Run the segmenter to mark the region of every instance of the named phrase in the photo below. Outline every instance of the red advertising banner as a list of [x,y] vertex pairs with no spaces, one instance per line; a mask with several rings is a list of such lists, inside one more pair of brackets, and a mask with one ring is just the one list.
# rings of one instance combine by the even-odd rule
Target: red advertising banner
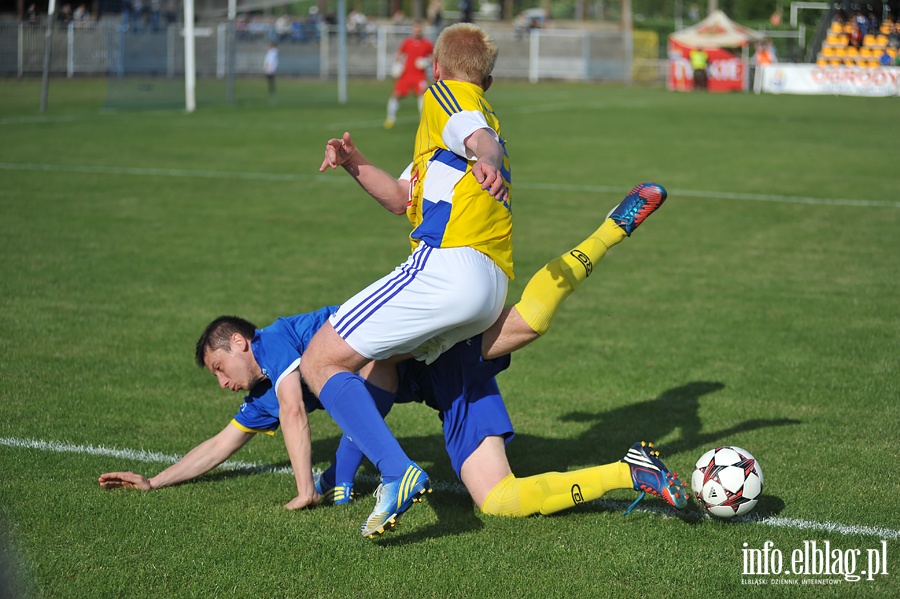
[[[740,56],[721,48],[705,49],[708,55],[707,78],[707,90],[711,92],[745,91],[745,65]],[[678,91],[691,91],[693,87],[693,71],[690,60],[690,48],[669,39],[668,48],[668,89]]]

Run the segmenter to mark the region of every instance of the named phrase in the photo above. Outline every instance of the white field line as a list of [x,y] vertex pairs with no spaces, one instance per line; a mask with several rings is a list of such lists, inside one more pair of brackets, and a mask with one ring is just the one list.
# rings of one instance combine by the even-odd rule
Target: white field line
[[[312,174],[289,174],[229,171],[191,170],[168,168],[153,168],[33,163],[10,163],[0,162],[0,170],[15,171],[60,172],[70,173],[185,178],[231,179],[281,182],[307,182],[311,181],[347,184],[352,183],[351,178]],[[669,189],[669,196],[720,200],[829,205],[839,205],[859,207],[879,207],[900,208],[900,202],[896,201],[813,197],[681,189]],[[622,193],[633,185],[608,186],[600,185],[569,185],[558,183],[520,183],[515,186],[522,189],[578,192],[585,193]]]
[[[106,457],[149,463],[172,464],[181,458],[176,455],[143,450],[110,448],[100,445],[76,445],[54,441],[48,441],[10,437],[0,437],[0,445],[15,448]],[[752,514],[737,519],[738,521],[791,529],[828,532],[849,535],[871,536],[886,540],[900,540],[900,530],[886,528],[811,521],[773,516],[763,516]],[[277,467],[247,462],[229,460],[218,467],[223,469],[292,475],[294,471],[289,467]],[[465,488],[459,482],[433,481],[432,486],[436,491],[466,494]],[[622,512],[629,506],[631,502],[606,500],[601,499],[591,503],[605,509]],[[664,517],[674,517],[677,513],[669,507],[659,507],[647,504],[638,504],[637,510],[655,513]],[[359,478],[372,485],[380,481],[374,476],[368,475]]]

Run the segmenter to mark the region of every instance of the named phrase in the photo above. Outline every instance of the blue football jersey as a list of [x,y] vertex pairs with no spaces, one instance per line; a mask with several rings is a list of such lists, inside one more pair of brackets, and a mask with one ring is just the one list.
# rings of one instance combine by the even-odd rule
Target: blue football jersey
[[[251,343],[254,357],[266,378],[251,389],[231,423],[245,432],[274,434],[279,424],[279,405],[276,391],[283,378],[298,368],[301,358],[314,334],[339,306],[328,306],[313,312],[281,318],[268,326],[257,330]],[[303,383],[303,399],[308,413],[323,407],[315,396]]]

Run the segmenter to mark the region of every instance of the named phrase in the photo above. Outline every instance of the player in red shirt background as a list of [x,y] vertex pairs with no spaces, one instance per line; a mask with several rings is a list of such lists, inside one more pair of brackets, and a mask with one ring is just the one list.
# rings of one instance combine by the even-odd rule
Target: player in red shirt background
[[417,98],[418,109],[421,114],[423,95],[428,86],[426,70],[431,64],[433,49],[432,42],[423,36],[423,24],[418,21],[412,24],[412,35],[403,41],[398,50],[395,62],[399,63],[403,57],[403,70],[396,82],[387,106],[387,118],[385,122],[385,128],[389,129],[394,126],[399,105],[399,99],[411,94],[415,94]]

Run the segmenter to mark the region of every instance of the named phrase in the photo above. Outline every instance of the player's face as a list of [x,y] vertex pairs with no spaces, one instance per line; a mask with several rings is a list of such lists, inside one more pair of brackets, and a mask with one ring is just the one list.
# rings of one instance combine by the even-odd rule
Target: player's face
[[236,347],[233,343],[230,350],[218,349],[206,352],[205,363],[212,374],[216,376],[220,387],[235,392],[249,390],[259,379],[258,367],[250,350],[244,351],[242,347]]

